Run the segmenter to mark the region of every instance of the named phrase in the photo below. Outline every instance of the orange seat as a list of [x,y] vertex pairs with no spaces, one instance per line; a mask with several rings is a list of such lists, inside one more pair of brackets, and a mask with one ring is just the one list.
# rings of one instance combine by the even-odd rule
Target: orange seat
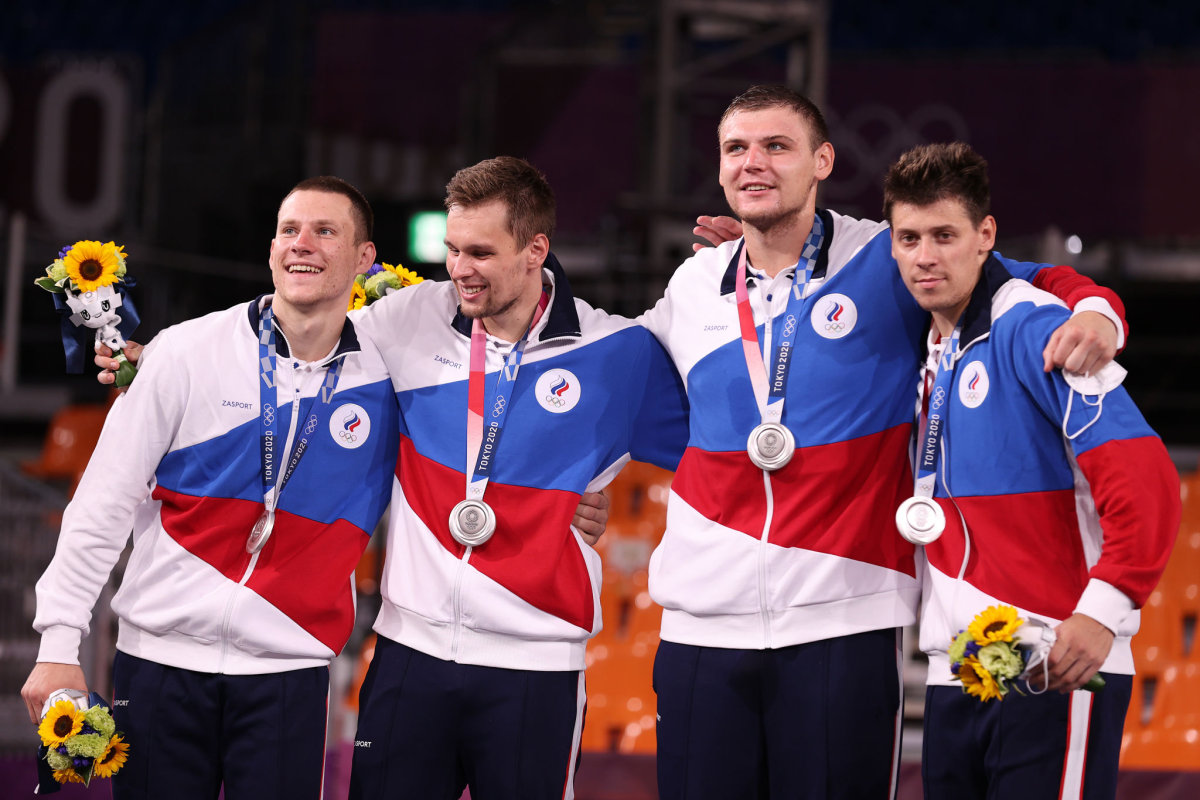
[[[1152,703],[1148,705],[1149,713],[1143,716],[1131,712],[1127,717],[1121,752],[1121,765],[1122,769],[1196,770],[1200,764],[1200,665],[1171,666],[1159,680]],[[1135,695],[1140,693],[1135,680]]]
[[25,473],[39,478],[73,480],[84,471],[97,443],[107,414],[106,406],[92,404],[65,406],[55,414],[50,423],[40,456],[37,461],[22,463],[21,468]]

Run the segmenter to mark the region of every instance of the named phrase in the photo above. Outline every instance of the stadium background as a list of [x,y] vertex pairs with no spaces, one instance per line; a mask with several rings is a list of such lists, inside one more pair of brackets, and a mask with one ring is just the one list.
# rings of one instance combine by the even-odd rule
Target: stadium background
[[[895,156],[916,143],[961,139],[989,159],[1001,250],[1007,255],[1074,266],[1123,296],[1133,332],[1120,361],[1131,371],[1126,386],[1170,448],[1184,480],[1184,522],[1169,571],[1146,612],[1136,646],[1140,667],[1122,755],[1123,797],[1191,797],[1200,794],[1200,653],[1193,648],[1200,596],[1200,502],[1195,472],[1200,451],[1200,382],[1193,368],[1200,343],[1193,316],[1200,296],[1200,103],[1200,6],[1189,0],[977,3],[868,0],[403,0],[253,0],[81,2],[8,2],[0,6],[0,349],[0,796],[24,797],[32,783],[32,734],[18,692],[36,655],[33,585],[52,554],[62,508],[95,440],[110,397],[90,376],[64,376],[57,317],[32,281],[63,245],[85,237],[125,244],[142,320],[139,342],[168,325],[268,291],[267,248],[279,199],[298,179],[332,173],[359,185],[376,209],[379,257],[440,278],[441,193],[453,170],[497,154],[524,156],[545,172],[559,196],[557,252],[578,295],[612,312],[635,315],[653,303],[690,249],[694,216],[727,211],[716,178],[715,124],[730,99],[753,83],[785,82],[813,97],[826,111],[838,160],[820,203],[852,215],[878,216],[882,172]],[[633,464],[614,483],[612,519],[605,540],[604,631],[589,647],[589,709],[577,792],[580,798],[653,797],[654,697],[649,684],[659,616],[646,591],[645,565],[664,525],[667,474]],[[376,538],[359,568],[360,624],[335,666],[327,774],[331,797],[344,797],[358,681],[370,651],[383,537]],[[923,669],[909,643],[902,797],[918,796]],[[105,692],[116,624],[106,607],[119,573],[103,597],[83,653],[91,687]]]

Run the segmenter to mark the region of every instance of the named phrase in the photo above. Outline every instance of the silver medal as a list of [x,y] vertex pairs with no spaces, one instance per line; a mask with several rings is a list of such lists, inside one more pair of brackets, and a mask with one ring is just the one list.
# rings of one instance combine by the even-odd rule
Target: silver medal
[[903,502],[896,513],[896,524],[901,535],[912,544],[927,545],[938,539],[944,530],[946,522],[944,513],[940,505],[934,499],[918,496],[914,496]]
[[756,427],[751,433],[747,441],[747,451],[752,462],[761,469],[768,471],[778,470],[791,461],[795,450],[794,436],[789,429],[778,423],[763,423]]
[[274,513],[266,510],[256,522],[251,531],[246,543],[246,551],[251,554],[259,552],[269,538],[272,532],[274,521]]
[[454,507],[449,518],[449,526],[451,534],[456,541],[465,546],[477,547],[487,542],[495,532],[496,524],[495,514],[488,504],[480,500],[463,500]]

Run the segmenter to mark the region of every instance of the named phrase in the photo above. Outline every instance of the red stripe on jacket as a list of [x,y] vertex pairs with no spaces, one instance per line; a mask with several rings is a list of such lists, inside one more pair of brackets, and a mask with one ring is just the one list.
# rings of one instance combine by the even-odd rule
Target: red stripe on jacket
[[1181,514],[1180,480],[1161,440],[1155,436],[1110,441],[1081,454],[1076,460],[1090,485],[1104,535],[1103,553],[1090,572],[1090,577],[1105,581],[1120,590],[1139,608],[1145,604],[1165,569],[1179,529]]
[[[774,509],[769,540],[772,544],[815,551],[888,568],[915,577],[914,547],[899,536],[895,524],[895,510],[913,491],[908,451],[912,425],[905,423],[882,432],[832,444],[798,448],[790,464],[771,474]],[[761,537],[766,517],[766,498],[761,470],[754,466],[744,451],[714,453],[688,447],[671,488],[694,509],[712,521],[756,538]]]
[[[469,565],[533,606],[590,632],[595,622],[591,579],[584,559],[570,526],[581,495],[572,492],[500,484],[489,480],[485,500],[497,514],[496,534],[484,545],[473,551]],[[408,504],[434,535],[455,557],[461,557],[466,548],[450,537],[448,521],[452,508],[465,497],[465,478],[463,473],[420,455],[409,437],[401,435],[397,472]]]
[[[1071,615],[1087,583],[1088,574],[1076,510],[1074,489],[992,496],[958,497],[957,503],[969,527],[971,542],[969,561],[964,580],[983,592],[1002,601],[1056,619],[1065,619]],[[930,564],[946,575],[956,578],[961,567],[965,541],[958,511],[948,498],[936,498],[945,513],[946,527],[942,535],[924,549]]]
[[[366,532],[342,519],[328,525],[277,509],[273,533],[260,552],[259,559],[246,587],[273,605],[333,652],[339,653],[352,632],[355,612],[350,580],[370,538]],[[234,582],[240,581],[251,559],[244,546],[252,527],[262,513],[264,504],[246,500],[185,495],[157,486],[151,496],[162,502],[161,519],[164,529],[178,544]]]

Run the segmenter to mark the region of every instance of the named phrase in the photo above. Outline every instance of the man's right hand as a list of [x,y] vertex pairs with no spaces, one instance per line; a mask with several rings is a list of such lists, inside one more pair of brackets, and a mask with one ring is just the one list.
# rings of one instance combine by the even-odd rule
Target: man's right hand
[[71,689],[88,692],[85,679],[81,666],[46,662],[38,662],[21,690],[21,695],[28,709],[31,722],[36,725],[40,723],[42,709],[47,699],[52,693],[61,689]]
[[[103,370],[96,376],[99,383],[110,385],[115,381],[115,374],[120,365],[113,357],[113,351],[102,344],[98,349],[94,361]],[[135,368],[144,347],[128,339],[123,353],[127,359]]]

